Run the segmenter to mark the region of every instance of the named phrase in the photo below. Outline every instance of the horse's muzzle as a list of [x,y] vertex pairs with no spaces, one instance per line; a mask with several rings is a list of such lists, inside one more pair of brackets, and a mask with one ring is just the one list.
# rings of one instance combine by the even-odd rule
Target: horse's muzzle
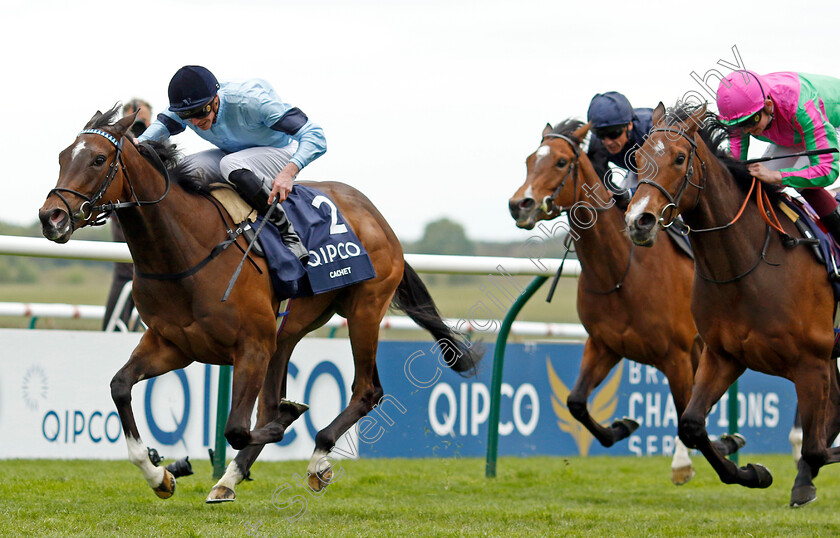
[[628,218],[627,223],[629,235],[633,243],[638,246],[649,247],[653,245],[655,241],[656,235],[660,227],[658,218],[653,213],[647,212],[643,212],[632,218]]
[[42,231],[43,235],[49,240],[59,243],[66,243],[70,238],[73,231],[70,217],[67,212],[59,208],[47,209],[42,208],[39,212],[39,219],[41,223]]
[[537,218],[537,205],[535,200],[531,198],[524,198],[520,199],[509,199],[509,209],[511,216],[515,219],[517,227],[530,230],[534,228]]

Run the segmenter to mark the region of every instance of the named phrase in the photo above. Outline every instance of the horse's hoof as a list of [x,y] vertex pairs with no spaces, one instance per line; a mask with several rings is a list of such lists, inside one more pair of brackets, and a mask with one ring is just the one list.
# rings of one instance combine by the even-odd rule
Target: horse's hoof
[[813,502],[817,499],[816,491],[816,487],[812,485],[802,486],[792,488],[790,506],[792,508],[798,508]]
[[231,502],[235,500],[235,491],[227,487],[216,485],[212,489],[205,501],[207,503],[214,503]]
[[278,409],[281,413],[288,413],[296,419],[309,409],[308,405],[303,403],[285,399],[281,399],[279,404]]
[[161,484],[152,489],[158,497],[164,499],[168,499],[174,494],[176,485],[176,480],[170,471],[164,468],[164,475]]
[[723,455],[730,455],[736,452],[745,446],[746,442],[745,438],[738,433],[733,434],[724,434],[719,438],[718,442],[722,444],[724,449],[723,451]]
[[695,475],[695,472],[692,465],[682,467],[678,468],[672,468],[672,483],[678,486],[683,485],[690,481]]
[[748,487],[755,488],[766,488],[772,485],[773,480],[771,472],[764,466],[760,464],[756,464],[748,463],[744,469],[746,471],[751,475],[747,484],[743,484]]
[[622,419],[617,420],[612,423],[611,428],[617,431],[615,438],[615,441],[627,438],[639,427],[639,423],[631,418],[627,417],[623,417]]
[[315,475],[310,474],[308,478],[308,484],[311,490],[315,492],[318,492],[325,488],[330,482],[332,478],[333,474],[331,469],[324,470],[326,471],[316,473]]

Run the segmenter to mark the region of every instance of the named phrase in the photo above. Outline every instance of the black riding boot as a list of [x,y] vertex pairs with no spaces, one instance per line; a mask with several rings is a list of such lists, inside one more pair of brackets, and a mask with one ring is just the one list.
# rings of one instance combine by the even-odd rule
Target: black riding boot
[[[271,192],[269,188],[250,170],[240,169],[230,173],[228,179],[235,187],[244,200],[258,211],[258,213],[264,216],[268,208],[268,198]],[[281,204],[277,205],[269,219],[270,223],[276,226],[280,232],[283,243],[305,266],[308,262],[309,256],[308,251],[295,231]]]
[[832,212],[825,216],[820,218],[821,223],[822,223],[834,239],[837,244],[840,245],[840,206],[837,206]]

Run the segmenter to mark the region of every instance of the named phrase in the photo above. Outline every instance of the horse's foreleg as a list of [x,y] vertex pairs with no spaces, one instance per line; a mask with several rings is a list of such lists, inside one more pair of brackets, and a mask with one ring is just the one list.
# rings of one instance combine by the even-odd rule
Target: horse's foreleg
[[832,360],[829,364],[833,372],[817,362],[812,370],[798,372],[795,381],[803,438],[800,458],[797,464],[798,470],[791,492],[790,507],[799,507],[816,500],[817,489],[813,482],[821,467],[826,464],[838,461],[837,449],[828,449],[829,440],[836,436],[838,424],[836,366]]
[[189,365],[192,361],[167,341],[158,336],[153,330],[146,332],[129,360],[117,373],[111,381],[111,393],[120,417],[128,449],[129,460],[139,468],[147,482],[160,498],[168,498],[174,493],[175,480],[171,473],[163,467],[156,467],[149,458],[148,450],[140,438],[131,405],[131,388],[140,380],[152,378]]
[[263,335],[253,334],[242,336],[243,347],[237,350],[233,359],[234,363],[231,396],[231,407],[225,427],[224,434],[231,447],[237,450],[242,450],[251,443],[251,418],[257,398],[261,391],[266,378],[271,356],[275,349],[268,350],[264,344],[267,340]]
[[[271,361],[267,370],[262,390],[257,401],[258,405],[256,428],[252,433],[252,443],[261,436],[260,429],[279,420],[289,424],[295,419],[290,420],[286,418],[290,411],[299,410],[300,404],[293,404],[282,401],[286,391],[286,377],[289,359],[296,341],[281,344]],[[251,444],[238,452],[233,462],[228,465],[224,474],[214,486],[206,499],[206,503],[215,503],[235,500],[235,486],[244,480],[249,474],[250,468],[261,452],[266,443]],[[275,436],[267,442],[279,442],[286,427]],[[293,418],[300,416],[298,411]]]
[[[668,380],[678,417],[682,416],[688,404],[691,394],[694,377],[694,369],[690,351],[681,351],[665,358],[659,366]],[[688,449],[677,436],[675,443],[674,452],[671,464],[671,481],[676,485],[683,485],[692,479],[695,474]]]
[[[735,483],[749,487],[765,488],[772,484],[772,476],[766,468],[757,464],[752,464],[739,468],[732,461],[728,460],[716,444],[711,442],[705,427],[705,419],[712,405],[718,401],[730,386],[743,372],[745,368],[741,364],[711,352],[707,346],[702,355],[690,401],[679,422],[679,436],[686,446],[699,449],[718,474],[722,482],[729,484]],[[740,445],[736,439],[727,440],[727,444]]]
[[585,345],[579,376],[567,399],[567,406],[571,414],[605,447],[610,447],[615,443],[628,437],[640,425],[635,421],[628,418],[616,420],[608,427],[604,427],[590,415],[587,405],[588,398],[593,390],[600,385],[609,373],[621,359],[620,355],[605,346],[602,342],[589,338]]

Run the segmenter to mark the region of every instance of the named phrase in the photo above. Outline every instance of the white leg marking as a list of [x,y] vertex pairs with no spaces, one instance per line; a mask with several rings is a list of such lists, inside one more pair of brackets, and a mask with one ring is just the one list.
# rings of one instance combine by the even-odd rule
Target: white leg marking
[[148,452],[141,439],[133,439],[126,435],[126,440],[128,451],[130,461],[139,468],[150,487],[155,488],[159,486],[162,482],[164,477],[164,468],[154,466],[149,459]]
[[675,441],[674,453],[671,466],[672,469],[677,469],[690,466],[692,463],[689,454],[688,448],[683,444],[681,440],[677,437]]
[[76,159],[80,152],[85,149],[85,142],[83,141],[79,141],[75,146],[71,154],[71,159]]
[[215,486],[224,486],[234,491],[236,485],[242,481],[244,477],[244,475],[239,468],[235,461],[232,461],[227,467],[224,474],[216,484]]
[[643,213],[650,199],[650,195],[646,195],[640,200],[632,204],[626,214],[625,219],[626,223],[629,227],[633,221],[635,221],[638,216]]
[[329,464],[327,459],[329,452],[320,449],[316,449],[312,456],[309,464],[307,470],[310,474],[310,476],[315,476],[317,472],[325,470]]

